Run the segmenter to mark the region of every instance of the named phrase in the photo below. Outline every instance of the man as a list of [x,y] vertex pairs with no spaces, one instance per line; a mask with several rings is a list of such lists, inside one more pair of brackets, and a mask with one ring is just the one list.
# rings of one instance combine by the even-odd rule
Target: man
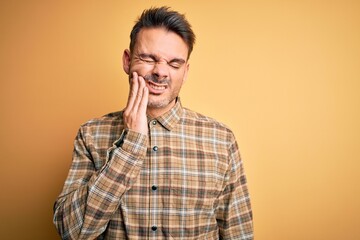
[[112,113],[90,121],[81,126],[74,144],[73,162],[62,192],[55,203],[54,223],[63,239],[253,239],[252,215],[246,181],[236,141],[232,132],[222,124],[211,119],[182,107],[178,96],[182,85],[186,79],[189,68],[188,60],[196,37],[184,16],[165,7],[145,10],[135,25],[131,33],[130,49],[123,52],[123,70],[129,75],[130,91],[126,107],[123,111]]

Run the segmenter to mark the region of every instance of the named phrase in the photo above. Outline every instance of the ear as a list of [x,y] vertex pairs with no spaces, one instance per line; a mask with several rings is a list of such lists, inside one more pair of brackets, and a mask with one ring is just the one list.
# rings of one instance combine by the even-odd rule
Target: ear
[[130,69],[131,58],[131,54],[129,50],[127,48],[125,51],[124,49],[123,58],[122,56],[123,64],[123,70],[127,73],[125,74],[129,75]]
[[184,69],[184,74],[182,84],[184,84],[187,79],[188,73],[190,66],[190,64],[188,63],[186,63],[185,70]]

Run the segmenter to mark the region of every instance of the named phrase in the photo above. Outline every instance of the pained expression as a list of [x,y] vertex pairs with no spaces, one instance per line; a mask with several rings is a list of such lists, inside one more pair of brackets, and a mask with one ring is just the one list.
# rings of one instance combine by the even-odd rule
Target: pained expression
[[138,33],[133,52],[125,51],[123,58],[124,70],[130,77],[132,72],[136,72],[145,78],[147,86],[149,90],[149,95],[148,108],[161,109],[168,110],[175,104],[175,100],[179,93],[182,85],[186,79],[189,66],[187,61],[188,55],[188,47],[181,37],[174,33],[163,28],[151,28],[149,29],[143,29]]

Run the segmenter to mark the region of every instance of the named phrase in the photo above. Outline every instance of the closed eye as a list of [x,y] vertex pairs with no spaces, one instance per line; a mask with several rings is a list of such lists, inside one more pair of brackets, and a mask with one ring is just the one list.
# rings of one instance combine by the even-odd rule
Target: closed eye
[[[156,56],[152,55],[153,54],[149,54],[141,53],[143,54],[139,54],[139,60],[148,64],[153,64],[160,63],[160,60],[157,59]],[[183,59],[179,58],[175,58],[170,61],[162,60],[164,61],[171,67],[175,69],[179,69],[180,68],[184,65],[186,61]]]
[[175,59],[171,60],[168,64],[172,67],[176,69],[178,69],[182,67],[185,62],[184,60],[180,59]]
[[177,69],[178,69],[183,65],[176,62],[170,62],[169,65],[174,68]]
[[148,63],[153,64],[156,62],[155,57],[154,57],[151,55],[144,54],[140,54],[139,59],[144,62]]

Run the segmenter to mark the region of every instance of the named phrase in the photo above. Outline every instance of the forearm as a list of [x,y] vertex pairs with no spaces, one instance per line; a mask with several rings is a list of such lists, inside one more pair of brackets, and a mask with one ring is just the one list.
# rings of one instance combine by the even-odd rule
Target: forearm
[[[118,208],[122,196],[131,186],[140,172],[141,165],[146,152],[146,137],[142,135],[131,132],[121,140],[120,146],[113,146],[108,152],[108,159],[105,164],[99,171],[90,173],[86,170],[91,167],[84,167],[85,170],[79,171],[78,167],[72,167],[63,192],[58,199],[55,205],[54,222],[59,232],[63,239],[90,239],[95,238],[101,234],[105,229],[112,215]],[[83,159],[81,160],[76,159],[73,161],[79,161],[75,166],[90,164],[91,161]],[[86,176],[92,176],[87,181]]]

